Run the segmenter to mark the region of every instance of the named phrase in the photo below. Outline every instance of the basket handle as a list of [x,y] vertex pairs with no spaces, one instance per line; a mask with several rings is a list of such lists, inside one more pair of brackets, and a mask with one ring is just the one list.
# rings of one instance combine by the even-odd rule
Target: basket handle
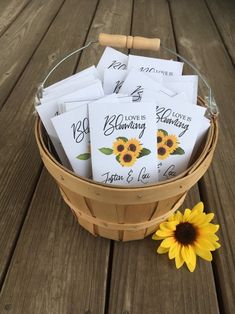
[[160,49],[160,39],[158,38],[150,38],[135,36],[134,38],[133,36],[117,35],[112,34],[100,33],[98,37],[98,41],[101,46],[110,46],[118,48],[125,48],[132,49],[130,48],[137,49],[143,49],[157,51]]

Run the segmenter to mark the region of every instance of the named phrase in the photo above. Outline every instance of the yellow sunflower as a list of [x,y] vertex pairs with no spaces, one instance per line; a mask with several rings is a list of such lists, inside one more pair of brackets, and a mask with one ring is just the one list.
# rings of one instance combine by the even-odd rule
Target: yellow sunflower
[[116,155],[118,155],[123,152],[126,151],[125,141],[121,140],[123,139],[120,139],[116,140],[113,144],[113,153]]
[[127,150],[130,151],[138,157],[143,147],[142,146],[142,145],[139,140],[135,139],[136,138],[132,138],[125,143],[126,147]]
[[163,143],[167,146],[170,153],[170,154],[176,150],[179,146],[178,138],[174,135],[167,135],[169,136],[165,136],[164,140],[163,138]]
[[165,137],[164,133],[161,131],[157,131],[157,144],[158,144],[162,143]]
[[178,211],[169,218],[168,221],[161,223],[159,227],[160,227],[152,237],[153,240],[163,240],[157,250],[158,254],[168,253],[170,259],[175,259],[176,269],[180,268],[185,262],[190,272],[194,272],[196,265],[196,257],[197,255],[208,261],[212,261],[212,256],[211,252],[220,247],[220,243],[216,242],[220,239],[215,235],[220,226],[210,223],[214,216],[213,212],[208,214],[203,212],[204,206],[202,202],[201,202],[194,206],[192,210],[188,209],[182,214]]
[[129,151],[124,151],[124,152],[120,154],[119,159],[120,164],[125,167],[129,167],[133,165],[136,162],[137,158],[137,157],[133,152]]
[[163,160],[167,158],[170,154],[170,153],[167,146],[166,145],[161,143],[162,144],[158,144],[157,147],[158,159]]

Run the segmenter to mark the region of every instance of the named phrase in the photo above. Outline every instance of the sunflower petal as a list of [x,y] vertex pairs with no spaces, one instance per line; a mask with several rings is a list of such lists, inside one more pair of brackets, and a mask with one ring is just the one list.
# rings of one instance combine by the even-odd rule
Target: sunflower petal
[[192,246],[189,245],[188,250],[188,251],[190,258],[188,262],[186,262],[187,266],[191,273],[192,272],[195,270],[196,264],[196,255],[194,249],[193,250]]
[[177,269],[179,269],[184,263],[184,259],[182,258],[181,251],[181,247],[179,244],[179,253],[180,254],[176,255],[175,260],[175,264]]
[[167,237],[173,236],[173,231],[169,230],[163,230],[165,231],[161,230],[157,230],[156,232],[156,236],[163,239]]
[[178,256],[179,252],[179,247],[180,247],[178,243],[177,244],[177,240],[169,249],[169,259],[172,259],[176,257],[177,254]]
[[202,215],[202,213],[199,217],[195,216],[193,218],[191,221],[192,223],[196,223],[197,225],[197,226],[201,227],[205,226],[209,223],[211,222],[211,221],[214,217],[214,213],[209,213],[211,214],[206,214]]
[[169,230],[174,231],[176,228],[176,224],[177,226],[178,222],[174,220],[175,221],[172,221],[168,222],[168,221],[161,223],[159,227],[160,227],[161,230]]
[[209,223],[205,226],[200,228],[200,234],[216,233],[218,231],[219,227],[219,225],[217,225]]
[[211,241],[210,241],[206,238],[205,237],[203,238],[201,237],[197,239],[198,240],[194,242],[194,245],[199,248],[201,249],[208,250],[215,250],[214,246]]
[[189,217],[190,217],[191,213],[191,210],[188,208],[186,208],[184,212],[183,218],[182,222],[187,222]]
[[169,238],[164,239],[161,244],[162,247],[166,248],[170,248],[171,245],[175,243],[175,239],[173,237],[169,237]]
[[157,250],[158,255],[159,254],[163,254],[168,252],[169,250],[169,248],[164,248],[160,245]]
[[159,238],[156,234],[155,232],[152,236],[152,240],[161,240],[163,238]]
[[197,203],[194,207],[193,206],[192,213],[196,212],[199,213],[203,213],[204,207],[204,206],[203,202],[201,202]]
[[210,251],[209,250],[205,250],[195,247],[195,251],[197,255],[204,259],[208,261],[212,261],[212,255]]
[[183,216],[181,212],[179,211],[178,210],[175,214],[175,218],[178,222],[178,223],[182,222]]

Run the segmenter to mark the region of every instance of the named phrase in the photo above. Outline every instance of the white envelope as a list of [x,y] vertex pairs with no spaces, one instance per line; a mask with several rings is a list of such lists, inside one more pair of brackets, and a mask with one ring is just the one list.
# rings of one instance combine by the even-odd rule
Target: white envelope
[[98,105],[94,103],[88,105],[89,109],[89,115],[91,143],[92,171],[94,180],[99,182],[124,186],[143,186],[157,181],[156,150],[156,139],[155,103],[146,103],[144,107],[141,103],[136,103],[128,102],[119,104],[113,103],[99,103]]
[[77,73],[66,78],[51,85],[47,87],[43,90],[43,96],[45,96],[49,94],[53,89],[58,87],[61,86],[62,86],[68,82],[72,82],[72,81],[77,79],[78,78],[85,77],[83,76],[91,75],[95,78],[99,78],[99,75],[97,70],[95,66],[94,65],[92,66],[87,68]]
[[182,75],[178,76],[164,76],[163,81],[163,85],[175,92],[180,93],[185,91],[188,101],[194,103],[192,104],[197,104],[198,83],[198,76],[196,75]]
[[127,71],[125,70],[107,69],[105,69],[104,74],[103,86],[105,94],[118,93],[124,81],[127,74]]
[[129,55],[127,69],[129,70],[133,68],[139,69],[141,72],[152,73],[160,73],[166,76],[179,75],[183,74],[182,73],[183,67],[183,63],[181,62],[169,60],[160,59],[156,58],[145,57],[141,56]]
[[98,64],[97,67],[98,72],[102,80],[103,80],[104,73],[105,69],[112,69],[121,70],[119,69],[125,70],[127,67],[128,56],[110,47],[106,47]]
[[51,121],[56,131],[60,141],[61,142],[72,167],[75,173],[82,176],[89,178],[91,177],[91,167],[90,144],[89,124],[88,117],[88,110],[87,105],[83,105],[78,108],[74,110],[52,118]]
[[121,93],[127,93],[128,95],[133,97],[133,101],[141,101],[143,95],[148,93],[148,91],[160,92],[167,95],[171,96],[175,95],[175,92],[173,92],[167,88],[165,87],[160,83],[156,81],[151,79],[150,77],[145,74],[134,69],[132,69],[128,74],[120,90]]

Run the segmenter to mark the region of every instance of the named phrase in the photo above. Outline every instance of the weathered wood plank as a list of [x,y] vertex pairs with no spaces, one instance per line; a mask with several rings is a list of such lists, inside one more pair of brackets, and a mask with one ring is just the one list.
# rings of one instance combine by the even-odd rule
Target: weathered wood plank
[[[113,265],[111,281],[111,289],[109,305],[109,312],[113,314],[118,313],[146,313],[150,314],[165,313],[219,313],[217,299],[211,263],[198,261],[198,265],[193,275],[185,268],[176,271],[176,269],[173,261],[169,261],[167,256],[159,255],[156,254],[156,248],[159,244],[149,238],[142,241],[127,243],[115,243],[114,248]],[[166,1],[161,0],[157,1],[149,1],[147,7],[145,1],[135,1],[135,5],[133,15],[132,33],[136,35],[149,36],[159,36],[163,41],[164,45],[173,49],[175,49],[173,33],[168,5]],[[197,186],[188,195],[184,207],[191,207],[200,200],[198,193]],[[170,57],[161,51],[160,57]],[[151,53],[148,55],[155,55]]]
[[[222,248],[215,253],[215,269],[217,288],[221,296],[222,301],[221,306],[225,313],[233,313],[235,306],[235,269],[234,265],[235,257],[235,214],[233,205],[235,202],[235,175],[234,177],[235,162],[233,151],[235,134],[234,121],[235,109],[231,100],[235,98],[235,92],[234,88],[235,78],[234,69],[230,59],[222,43],[204,1],[182,1],[172,1],[171,4],[174,28],[180,53],[194,62],[197,66],[208,79],[210,83],[220,110],[220,134],[216,153],[211,168],[201,181],[201,195],[207,206],[207,208],[214,212],[221,227],[220,234]],[[197,14],[193,14],[193,20],[187,10],[190,7],[191,12],[197,12]]]
[[24,9],[29,2],[31,0],[23,0],[19,2],[18,0],[1,0],[0,5],[0,37],[9,26],[17,17]]
[[[32,114],[34,109],[33,102],[37,84],[42,80],[53,64],[65,54],[83,44],[89,26],[96,8],[97,0],[81,0],[78,4],[77,0],[68,0],[60,11],[47,34],[40,45],[14,89],[0,114],[0,175],[1,179],[0,184],[0,221],[1,226],[0,231],[0,285],[4,277],[8,261],[14,248],[14,244],[24,216],[32,197],[41,167],[40,157],[36,145],[34,137],[34,118]],[[64,68],[64,75],[68,75],[72,73],[76,63],[76,58],[67,63],[67,69]],[[64,38],[60,41],[56,41],[55,38]]]
[[104,313],[106,280],[109,251],[109,241],[101,238],[95,239],[80,227],[68,208],[61,199],[57,186],[45,169],[42,174],[20,236],[0,298],[0,313],[6,313],[11,312],[15,314],[22,313],[26,314],[39,313],[46,314],[83,313]]
[[[196,269],[193,274],[187,270],[186,266],[178,270],[175,267],[174,261],[170,261],[167,255],[157,255],[156,250],[160,243],[152,240],[150,236],[144,240],[124,243],[115,243],[114,250],[109,313],[115,314],[124,313],[133,313],[137,314],[148,313],[148,314],[197,313],[219,313],[213,278],[212,268],[210,263],[198,259]],[[187,197],[184,207],[192,208],[193,205],[200,200],[196,187]]]
[[0,110],[4,103],[28,61],[37,47],[37,46],[47,30],[51,22],[60,8],[64,0],[47,0],[49,1],[41,0],[32,0],[29,4],[12,25],[8,29],[0,39],[0,61],[1,59],[0,68],[0,83],[1,87],[0,98]]
[[233,64],[235,64],[235,31],[234,33],[235,27],[235,3],[234,1],[226,0],[221,1],[217,0],[205,0],[216,24],[223,39],[225,45],[231,58],[232,58]]
[[[131,20],[132,0],[115,0],[111,1],[107,0],[104,0],[100,2],[93,24],[92,22],[91,30],[88,35],[87,42],[91,40],[97,40],[98,36],[100,32],[104,32],[116,34],[129,34],[130,30]],[[98,45],[93,45],[82,54],[81,59],[79,63],[78,70],[85,68],[91,65],[91,59],[95,66],[98,62],[103,52],[104,48]]]

